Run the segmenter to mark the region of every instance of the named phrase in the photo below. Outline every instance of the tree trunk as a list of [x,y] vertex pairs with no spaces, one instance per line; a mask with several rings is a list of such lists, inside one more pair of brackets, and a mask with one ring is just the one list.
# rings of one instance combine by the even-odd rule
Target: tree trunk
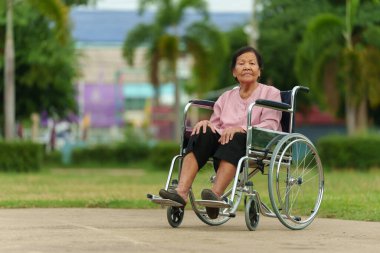
[[360,102],[360,103],[357,109],[357,122],[356,126],[357,126],[356,132],[360,133],[364,133],[367,131],[368,127],[368,117],[367,102],[365,98]]
[[349,92],[346,92],[345,106],[346,112],[346,121],[347,131],[348,135],[353,136],[356,131],[356,112],[354,104],[353,104],[349,94]]
[[176,56],[174,60],[172,68],[173,68],[173,81],[175,88],[175,104],[174,113],[175,119],[174,117],[175,136],[175,140],[180,143],[181,137],[182,115],[181,108],[180,110],[181,103],[180,98],[181,100],[180,89],[180,81],[178,77],[177,68],[178,68],[179,48],[179,43],[180,39],[179,36],[178,25],[174,25],[173,29],[174,31],[175,36],[177,39],[177,43],[175,50],[177,51],[175,54]]
[[14,138],[15,122],[15,74],[14,76],[15,68],[15,54],[14,50],[13,29],[13,0],[7,0],[6,28],[6,33],[5,50],[4,54],[5,56],[4,89],[4,120],[5,124],[4,128],[5,140],[10,140]]
[[159,106],[160,104],[160,99],[159,101],[160,95],[160,91],[159,68],[159,64],[160,58],[157,50],[153,53],[152,58],[150,65],[150,80],[153,86],[154,92],[153,102],[152,106],[155,107]]
[[174,117],[174,122],[175,132],[174,130],[175,136],[175,140],[179,142],[181,138],[181,129],[182,117],[180,109],[181,102],[180,99],[180,85],[179,80],[177,76],[176,69],[175,69],[173,78],[173,82],[175,86],[175,98],[174,113],[175,119]]

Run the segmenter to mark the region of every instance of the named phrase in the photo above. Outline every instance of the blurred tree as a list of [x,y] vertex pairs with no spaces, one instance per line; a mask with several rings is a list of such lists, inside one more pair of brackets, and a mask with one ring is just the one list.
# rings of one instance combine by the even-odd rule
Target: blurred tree
[[[4,55],[5,59],[4,76],[4,122],[5,120],[4,134],[5,140],[10,140],[14,138],[15,120],[15,54],[13,32],[13,9],[14,0],[7,0],[6,11],[6,27],[5,50]],[[60,38],[64,40],[65,31],[67,28],[67,11],[65,5],[61,1],[57,0],[42,1],[34,0],[28,0],[40,10],[55,21],[56,26],[55,29]]]
[[[5,24],[6,37],[1,39],[5,41],[4,60],[0,67],[4,67],[4,83],[3,88],[4,104],[4,136],[6,140],[11,140],[14,136],[16,113],[19,118],[24,113],[29,113],[28,110],[44,105],[49,104],[49,100],[54,103],[60,100],[51,96],[52,92],[45,92],[48,90],[60,90],[58,98],[64,98],[68,96],[64,90],[74,90],[66,83],[72,80],[73,76],[72,71],[75,67],[73,65],[74,54],[73,45],[71,41],[68,20],[68,6],[76,4],[83,4],[87,2],[83,0],[51,0],[47,1],[33,0],[28,0],[18,1],[9,0],[0,3],[0,11],[6,14],[6,19],[1,23]],[[67,70],[65,64],[72,64]],[[14,22],[16,22],[17,27],[14,31]],[[20,96],[16,101],[15,94]],[[30,34],[33,37],[27,37],[26,34]],[[29,97],[22,97],[22,93]],[[13,16],[15,10],[15,20]],[[15,44],[17,50],[15,53]],[[30,97],[32,94],[36,97]],[[71,75],[67,75],[69,71]],[[57,84],[61,81],[61,85]],[[35,99],[34,103],[31,99]]]
[[137,48],[141,46],[147,46],[147,56],[150,82],[152,83],[154,90],[154,105],[159,105],[159,87],[160,83],[159,76],[159,63],[161,59],[158,48],[160,37],[165,31],[162,26],[161,26],[156,23],[150,24],[139,24],[128,33],[123,45],[123,55],[129,65],[134,65],[134,55]]
[[[218,59],[221,65],[220,70],[217,74],[217,82],[213,89],[205,94],[205,99],[216,100],[224,91],[232,86],[237,85],[237,81],[233,77],[230,68],[231,58],[231,54],[243,46],[247,46],[248,42],[247,34],[244,30],[245,24],[237,25],[233,27],[229,30],[223,33],[226,39],[227,47],[227,55],[222,59]],[[209,67],[206,66],[204,69],[205,72],[209,70]],[[213,44],[210,45],[213,46]]]
[[[191,54],[194,60],[192,68],[192,74],[187,83],[187,88],[192,94],[196,94],[198,97],[202,97],[207,92],[218,87],[220,80],[220,75],[226,71],[223,64],[226,60],[228,54],[229,54],[227,37],[222,34],[217,27],[207,22],[199,22],[193,24],[187,28],[186,33],[183,40],[186,46],[187,50],[186,52]],[[202,34],[202,36],[198,35]]]
[[[260,36],[258,40],[258,48],[264,59],[264,70],[261,78],[262,82],[275,85],[281,90],[287,90],[298,84],[298,82],[293,69],[296,55],[297,49],[302,39],[302,35],[306,28],[308,20],[317,14],[332,9],[327,0],[261,0],[264,9],[258,13]],[[308,83],[302,84],[308,86]]]
[[222,70],[219,74],[219,80],[217,85],[216,88],[221,89],[231,86],[237,83],[235,79],[234,79],[230,70],[231,54],[240,48],[247,45],[247,36],[245,32],[244,31],[244,25],[238,25],[240,26],[236,26],[225,32],[225,35],[227,39],[229,50],[228,48],[229,56],[224,59],[224,63],[222,69]]
[[298,49],[296,63],[296,71],[299,79],[310,84],[313,88],[321,90],[319,100],[330,103],[338,100],[336,95],[332,96],[338,88],[344,96],[345,106],[345,116],[348,133],[352,134],[366,130],[368,121],[368,101],[371,106],[380,105],[380,73],[378,69],[380,62],[380,15],[380,5],[371,1],[363,1],[360,9],[360,0],[347,0],[345,15],[341,15],[329,13],[317,15],[309,23],[301,45]]
[[[186,50],[193,55],[194,63],[194,75],[190,83],[194,84],[195,81],[200,82],[199,87],[206,84],[215,85],[215,78],[210,76],[206,81],[206,76],[201,68],[205,66],[203,57],[216,56],[220,59],[226,54],[226,44],[221,40],[217,39],[217,37],[221,38],[216,28],[207,22],[208,16],[206,1],[202,0],[140,0],[139,5],[140,14],[142,13],[150,6],[155,6],[155,19],[152,24],[140,24],[128,33],[123,46],[123,54],[129,64],[133,64],[134,54],[137,47],[146,45],[148,52],[150,80],[155,89],[155,104],[158,105],[158,89],[160,82],[160,67],[164,62],[170,76],[169,78],[175,85],[175,119],[176,124],[175,128],[177,140],[179,137],[180,111],[179,82],[177,74],[177,62],[182,52],[186,52]],[[186,10],[194,9],[203,18],[204,24],[193,24],[194,26],[186,30],[186,35],[180,34],[179,26],[184,20]],[[218,69],[219,62],[214,61],[212,65],[207,65],[207,71],[214,73],[212,69]],[[196,92],[203,92],[203,89],[197,87]],[[210,45],[206,43],[211,42],[219,44]],[[214,50],[220,50],[217,54]],[[197,35],[196,32],[203,32]]]

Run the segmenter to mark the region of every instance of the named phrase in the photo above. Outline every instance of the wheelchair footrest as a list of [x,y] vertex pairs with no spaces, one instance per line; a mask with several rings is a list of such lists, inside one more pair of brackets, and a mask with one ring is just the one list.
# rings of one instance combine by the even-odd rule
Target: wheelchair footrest
[[164,199],[159,196],[154,195],[150,194],[147,194],[147,198],[154,203],[159,204],[163,206],[171,206],[180,207],[184,206],[182,204],[172,200],[168,199]]
[[206,200],[197,200],[194,202],[198,205],[207,207],[224,208],[229,208],[232,206],[224,201],[220,201]]

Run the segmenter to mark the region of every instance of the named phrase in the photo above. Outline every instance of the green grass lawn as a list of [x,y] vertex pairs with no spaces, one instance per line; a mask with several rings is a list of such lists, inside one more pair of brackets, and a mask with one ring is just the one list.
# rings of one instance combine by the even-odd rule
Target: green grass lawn
[[[120,208],[161,208],[145,199],[147,193],[157,194],[159,189],[164,187],[167,176],[167,171],[158,171],[126,168],[120,169],[52,169],[44,172],[23,174],[0,173],[0,207],[5,208],[50,207],[97,207]],[[368,172],[345,171],[325,173],[325,195],[319,213],[319,217],[326,217],[359,220],[380,221],[380,170],[372,170]],[[257,189],[264,200],[268,199],[266,186],[267,176],[258,175],[253,179]],[[203,188],[212,170],[205,170],[196,178],[195,190]]]

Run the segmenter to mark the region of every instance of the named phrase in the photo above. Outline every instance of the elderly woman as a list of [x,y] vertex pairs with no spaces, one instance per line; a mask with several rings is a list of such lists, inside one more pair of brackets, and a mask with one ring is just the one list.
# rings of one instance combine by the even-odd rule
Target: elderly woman
[[[183,160],[179,183],[175,190],[167,190],[161,189],[159,193],[162,198],[170,199],[180,203],[185,206],[187,202],[189,191],[197,173],[206,163],[210,157],[213,157],[216,176],[212,189],[204,189],[201,194],[203,200],[219,200],[227,187],[234,177],[239,159],[245,155],[246,141],[246,133],[247,113],[249,105],[258,99],[265,99],[281,102],[280,91],[274,87],[259,83],[258,81],[260,77],[263,65],[262,58],[258,52],[252,47],[243,47],[236,51],[233,55],[231,63],[231,70],[234,77],[239,83],[239,87],[225,92],[219,98],[215,103],[213,113],[209,120],[204,120],[197,123],[194,127]],[[267,108],[255,107],[252,113],[252,125],[258,127],[274,130],[281,130],[280,121],[281,117],[281,113]],[[219,208],[206,207],[207,214],[212,219],[218,218]]]

